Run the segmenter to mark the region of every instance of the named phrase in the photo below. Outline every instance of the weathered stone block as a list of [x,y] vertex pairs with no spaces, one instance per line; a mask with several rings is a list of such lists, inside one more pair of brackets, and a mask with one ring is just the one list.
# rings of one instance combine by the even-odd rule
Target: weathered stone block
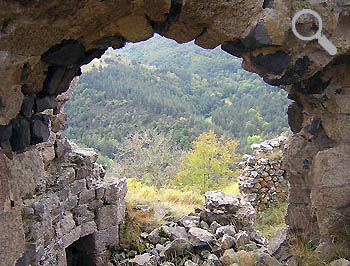
[[36,105],[35,112],[38,113],[43,111],[47,109],[53,109],[57,107],[57,103],[58,104],[55,96],[45,96],[47,97],[40,98],[36,98]]
[[50,135],[49,126],[49,116],[45,115],[36,115],[32,117],[30,128],[31,136],[31,143],[32,145],[44,142],[48,140]]
[[63,139],[57,138],[55,144],[54,143],[55,150],[55,154],[56,158],[61,158],[65,156],[66,154],[70,153],[72,149],[71,146],[66,138],[61,138]]
[[120,199],[126,198],[125,197],[127,190],[126,178],[122,178],[119,180],[115,181],[115,183],[110,184],[106,184],[106,189],[104,195],[104,202],[108,204],[112,204],[116,202]]
[[30,123],[28,119],[23,118],[19,118],[17,119],[12,121],[12,134],[10,140],[11,146],[13,151],[20,151],[29,146],[31,141],[30,140]]
[[89,190],[84,191],[79,194],[79,204],[83,204],[87,203],[91,200],[95,198],[95,190],[91,189]]
[[8,141],[10,138],[12,134],[12,125],[10,124],[11,125],[3,126],[0,125],[0,142]]
[[204,247],[209,246],[213,243],[214,239],[214,235],[207,231],[196,227],[193,227],[189,230],[188,234],[190,243],[195,247]]
[[69,211],[76,207],[78,204],[78,200],[77,196],[70,196],[64,203],[64,210]]
[[91,173],[91,169],[90,168],[86,166],[82,166],[77,169],[77,172],[76,179],[85,179],[89,177]]
[[95,222],[93,221],[85,223],[84,222],[81,226],[81,237],[83,237],[91,234],[96,232],[97,230],[97,226]]
[[56,133],[65,129],[65,127],[67,120],[67,115],[63,113],[60,113],[56,115],[51,117],[51,123],[52,131]]
[[37,221],[33,221],[33,222],[30,229],[30,238],[37,242],[38,242],[42,243],[42,239],[45,233],[52,228],[52,225],[50,217],[46,219],[46,220],[38,222]]
[[103,187],[98,187],[100,188],[96,188],[96,199],[102,199],[104,195],[105,191],[105,188]]
[[25,245],[25,239],[20,211],[17,207],[9,212],[4,212],[0,213],[0,264],[3,265],[15,265],[16,261],[21,257],[24,251]]
[[32,96],[28,96],[24,98],[21,108],[21,114],[26,117],[31,117],[33,111],[34,103],[35,98]]
[[77,194],[87,190],[86,185],[86,180],[84,179],[79,179],[81,180],[77,180],[73,182],[70,186],[70,190],[72,195],[79,195]]
[[59,207],[59,199],[57,195],[55,194],[51,194],[47,195],[42,199],[41,200],[34,203],[33,206],[35,213],[42,221],[47,220],[49,217],[51,221],[51,211],[54,209]]
[[105,250],[107,247],[116,247],[119,243],[119,226],[112,226],[105,230],[96,232],[92,235],[95,245],[95,249],[97,252],[101,252]]
[[68,212],[65,212],[61,220],[57,224],[56,232],[57,236],[61,237],[67,234],[72,231],[75,226],[76,226],[74,221],[72,213]]
[[81,224],[90,221],[95,218],[95,217],[94,213],[88,210],[87,205],[82,205],[72,210],[76,224],[80,225]]
[[101,200],[95,200],[91,201],[88,205],[88,209],[94,211],[99,208],[103,206],[103,201]]
[[97,210],[96,217],[96,222],[99,230],[103,230],[107,229],[107,228],[118,224],[118,210],[117,206],[111,205],[107,205],[109,206],[105,206]]
[[69,168],[64,168],[59,171],[56,176],[56,180],[57,186],[63,187],[62,188],[60,191],[64,190],[65,191],[69,191],[69,184],[75,181],[75,169],[72,167],[67,167]]
[[67,234],[65,235],[61,238],[63,243],[64,248],[66,248],[79,239],[81,235],[81,226],[77,226]]

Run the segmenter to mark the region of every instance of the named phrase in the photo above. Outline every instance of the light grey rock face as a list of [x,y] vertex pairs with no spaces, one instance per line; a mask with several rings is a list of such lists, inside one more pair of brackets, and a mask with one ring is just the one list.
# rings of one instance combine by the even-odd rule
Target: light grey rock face
[[238,249],[242,248],[243,247],[247,244],[249,244],[250,240],[249,234],[245,231],[241,232],[237,234],[236,233],[235,239],[236,245]]
[[350,151],[350,145],[344,145],[319,152],[315,157],[313,164],[312,177],[313,187],[311,191],[311,199],[314,205],[318,210],[317,215],[321,237],[321,241],[328,241],[328,236],[337,233],[342,222],[344,222],[344,215],[350,211],[349,205],[350,201],[349,197],[350,189],[349,171],[350,159],[348,155]]
[[237,211],[236,216],[236,223],[238,228],[243,229],[249,229],[247,230],[254,228],[256,216],[256,212],[252,205],[248,202],[242,202],[241,208]]
[[221,247],[224,251],[225,250],[229,249],[234,248],[235,244],[235,238],[229,235],[227,235],[225,234],[222,238],[221,245]]
[[176,239],[173,241],[165,247],[164,251],[163,251],[165,255],[169,257],[177,255],[177,256],[185,254],[189,253],[187,252],[193,253],[193,246],[189,241],[182,239]]
[[207,224],[211,224],[215,221],[222,225],[234,224],[234,217],[237,212],[241,206],[241,200],[239,196],[231,194],[226,194],[220,191],[212,191],[205,194],[205,207],[200,215],[201,219],[207,223]]
[[9,170],[9,173],[12,178],[9,180],[12,190],[14,200],[18,200],[22,198],[28,198],[32,197],[37,189],[45,183],[45,179],[46,174],[44,170],[44,162],[42,157],[39,151],[35,150],[31,150],[20,154],[16,154],[12,160],[8,160],[7,166]]
[[224,235],[228,235],[234,237],[236,234],[236,230],[234,226],[232,225],[228,225],[226,226],[222,226],[218,228],[217,228],[216,232],[216,236],[218,237],[222,237]]
[[156,244],[156,249],[158,253],[162,252],[165,248],[164,246],[160,244]]
[[150,242],[151,243],[155,245],[156,244],[160,241],[159,229],[157,228],[153,230],[148,236],[149,237],[147,237]]
[[209,246],[214,240],[214,235],[207,231],[200,228],[197,228],[193,227],[188,231],[189,240],[195,248],[196,247],[202,247]]
[[225,266],[231,266],[236,263],[239,265],[248,265],[252,265],[253,263],[252,255],[247,252],[242,250],[237,252],[236,253],[233,249],[229,249],[224,252],[224,254],[220,258],[221,263]]
[[181,219],[179,220],[178,224],[179,224],[187,229],[189,229],[193,227],[197,227],[199,225],[200,221],[200,217],[194,216],[187,216],[189,215],[185,216]]
[[219,259],[216,255],[212,254],[210,254],[206,261],[203,265],[206,266],[220,266],[222,265]]
[[[256,213],[254,209],[251,204],[242,199],[238,196],[232,195],[228,195],[222,192],[214,191],[206,193],[206,198],[205,209],[201,212],[200,217],[201,219],[209,224],[216,222],[222,225],[227,225],[234,224],[237,226],[237,230],[254,228],[255,220]],[[212,227],[218,227],[215,223]]]
[[258,266],[282,266],[282,264],[276,259],[265,253],[263,253],[259,255],[257,261],[255,265]]
[[63,218],[62,220],[58,222],[58,225],[56,230],[56,234],[62,236],[67,234],[72,231],[75,226],[75,222],[74,222],[72,213],[68,212],[66,212],[63,214]]
[[222,226],[218,223],[219,222],[213,221],[210,226],[210,229],[212,233],[216,233],[217,229]]
[[118,207],[114,205],[110,205],[108,206],[104,206],[100,208],[96,211],[96,222],[99,230],[104,230],[117,224],[118,224]]
[[200,266],[198,264],[191,261],[186,261],[184,265],[185,266]]
[[185,228],[183,227],[178,226],[172,227],[166,226],[162,226],[161,229],[171,240],[180,239],[188,240],[188,236]]
[[253,231],[249,232],[250,240],[255,242],[256,243],[265,247],[268,247],[269,243],[269,242],[265,236],[260,232],[256,230],[251,230]]
[[239,209],[240,205],[240,200],[239,196],[231,194],[225,194],[224,192],[218,191],[213,191],[205,193],[205,208],[211,210],[219,210],[234,213]]
[[277,231],[276,234],[276,235],[271,241],[267,247],[268,251],[268,253],[280,260],[288,255],[289,251],[288,250],[288,232],[287,228],[283,228],[283,229]]
[[152,255],[148,253],[146,253],[142,255],[137,255],[135,258],[130,260],[130,265],[135,266],[149,266],[154,265],[155,260],[155,256]]

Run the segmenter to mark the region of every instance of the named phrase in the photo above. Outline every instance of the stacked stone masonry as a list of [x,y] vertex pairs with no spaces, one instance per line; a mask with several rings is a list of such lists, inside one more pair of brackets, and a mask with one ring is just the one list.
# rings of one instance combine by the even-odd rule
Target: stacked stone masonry
[[95,265],[105,265],[107,261],[107,248],[119,246],[119,231],[124,219],[125,207],[126,179],[110,181],[103,180],[104,172],[102,167],[95,163],[97,157],[95,153],[90,150],[82,149],[76,149],[69,154],[66,162],[60,166],[57,172],[50,177],[51,181],[44,193],[36,195],[23,201],[23,222],[27,248],[25,256],[21,259],[37,265],[55,265],[62,266],[67,265],[66,249],[76,241],[83,237],[90,236],[86,241],[88,259]]
[[77,79],[72,82],[68,91],[52,99],[55,105],[39,111],[38,115],[47,117],[47,124],[44,128],[43,132],[48,135],[44,142],[26,148],[22,147],[20,153],[11,153],[6,142],[2,142],[5,156],[0,156],[0,177],[9,177],[9,184],[3,183],[0,187],[4,189],[13,188],[8,198],[9,204],[4,205],[6,215],[13,212],[19,216],[14,216],[12,220],[1,220],[8,228],[1,232],[0,239],[2,243],[0,253],[0,265],[13,265],[4,259],[11,251],[10,247],[13,243],[8,234],[16,233],[23,238],[23,242],[17,245],[24,245],[17,260],[12,259],[16,266],[41,265],[55,265],[59,266],[76,265],[73,261],[79,256],[76,245],[80,244],[80,256],[86,256],[83,260],[86,266],[95,265],[99,266],[106,265],[108,261],[108,249],[119,246],[119,238],[120,228],[123,223],[125,214],[125,197],[127,189],[126,179],[110,180],[104,179],[105,171],[103,167],[96,163],[97,153],[92,149],[81,149],[75,144],[68,141],[60,132],[64,127],[66,116],[63,112],[64,103],[72,97],[73,90],[77,83]]
[[242,195],[244,195],[245,199],[253,205],[255,209],[260,211],[263,210],[277,200],[287,200],[289,184],[285,177],[286,173],[284,169],[283,170],[282,159],[283,151],[287,138],[283,137],[278,137],[280,138],[265,141],[260,144],[252,144],[253,155],[243,155],[243,161],[239,163],[239,167],[242,169],[242,173],[239,178],[239,189]]

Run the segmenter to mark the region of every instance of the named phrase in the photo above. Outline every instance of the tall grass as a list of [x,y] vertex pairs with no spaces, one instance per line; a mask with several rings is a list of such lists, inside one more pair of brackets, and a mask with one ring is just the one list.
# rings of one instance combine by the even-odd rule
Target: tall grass
[[[130,178],[128,181],[128,191],[126,199],[129,206],[133,206],[140,204],[144,204],[149,205],[151,209],[155,209],[164,208],[168,214],[179,218],[193,211],[195,207],[202,207],[204,204],[204,196],[199,190],[191,189],[182,189],[182,190],[174,188],[162,188],[158,189],[154,186],[149,186],[145,185],[138,181],[134,178]],[[238,187],[237,183],[224,184],[226,185],[221,190],[226,193],[239,194]]]
[[256,226],[257,229],[266,237],[270,240],[273,238],[278,230],[286,226],[285,223],[285,218],[288,205],[288,202],[276,202],[271,206],[263,211],[257,213]]

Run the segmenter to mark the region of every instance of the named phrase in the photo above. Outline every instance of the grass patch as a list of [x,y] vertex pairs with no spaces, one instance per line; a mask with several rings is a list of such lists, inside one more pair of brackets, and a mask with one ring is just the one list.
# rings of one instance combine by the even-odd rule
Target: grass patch
[[[162,188],[158,189],[154,186],[150,186],[143,184],[135,178],[130,178],[128,181],[128,192],[126,197],[127,211],[126,220],[121,241],[121,245],[126,248],[131,247],[135,250],[143,251],[144,247],[140,241],[140,234],[143,232],[150,232],[166,222],[162,218],[169,216],[173,216],[177,219],[179,219],[191,212],[193,212],[195,207],[203,207],[204,203],[204,195],[198,190],[190,189]],[[239,194],[238,183],[236,182],[227,182],[221,186],[220,190],[226,193]],[[149,213],[139,210],[135,210],[136,205],[148,205],[151,210]]]
[[[319,253],[315,252],[317,244],[299,235],[295,235],[291,241],[290,245],[290,249],[295,265],[302,266],[318,266],[329,265],[330,262],[340,258],[350,259],[350,249],[349,245],[350,233],[350,227],[348,228],[344,226],[341,233],[342,239],[334,240],[334,242],[331,246],[329,252],[325,252]],[[288,205],[288,202],[278,202],[261,212],[257,212],[256,227],[265,237],[267,237],[270,241],[278,231],[286,226],[284,221]]]
[[140,236],[143,232],[152,230],[160,226],[161,224],[159,220],[155,219],[153,213],[147,213],[140,210],[135,210],[131,205],[127,204],[126,216],[122,234],[120,241],[120,244],[122,248],[137,250],[139,253],[146,248],[140,240]]
[[268,208],[267,208],[263,211],[257,213],[256,226],[257,230],[258,230],[266,237],[270,240],[274,237],[277,231],[278,230],[286,226],[285,223],[285,217],[288,205],[288,202],[276,202]]
[[[187,190],[183,191],[171,188],[164,188],[158,189],[154,186],[147,186],[136,180],[135,178],[128,179],[128,192],[126,198],[127,209],[126,214],[126,219],[121,240],[121,246],[125,248],[141,251],[145,248],[140,240],[140,234],[143,232],[149,232],[165,223],[165,222],[162,218],[169,216],[173,216],[178,219],[193,211],[195,207],[202,206],[204,203],[204,197],[197,191]],[[152,209],[149,213],[135,209],[135,205],[147,205]]]
[[350,258],[350,248],[349,244],[350,234],[350,226],[342,226],[338,235],[341,236],[337,239],[334,239],[332,243],[329,244],[328,248],[326,248],[321,252],[315,252],[317,242],[316,244],[310,240],[305,240],[305,238],[299,235],[295,236],[295,240],[292,245],[291,253],[293,254],[295,259],[300,266],[319,266],[328,265],[333,261],[343,258],[349,260]]
[[231,182],[227,184],[220,189],[217,189],[227,194],[238,194],[236,195],[240,194],[239,189],[239,187],[238,182]]
[[267,153],[261,153],[256,156],[257,159],[262,159],[262,158],[266,159],[266,158],[273,161],[278,161],[282,159],[282,154],[280,150],[275,148],[274,150],[266,154]]
[[131,206],[134,206],[138,204],[145,204],[149,206],[155,210],[164,209],[168,215],[171,215],[179,218],[193,211],[194,207],[198,207],[204,205],[204,198],[199,191],[191,190],[180,190],[172,188],[164,188],[158,189],[154,186],[150,186],[144,185],[140,182],[133,178],[128,179],[128,191],[126,199],[127,203]]
[[315,248],[312,242],[311,241],[307,241],[299,236],[298,236],[292,245],[291,252],[293,255],[293,261],[294,259],[298,266],[319,266],[328,265],[325,260],[320,257],[319,255],[314,252]]

